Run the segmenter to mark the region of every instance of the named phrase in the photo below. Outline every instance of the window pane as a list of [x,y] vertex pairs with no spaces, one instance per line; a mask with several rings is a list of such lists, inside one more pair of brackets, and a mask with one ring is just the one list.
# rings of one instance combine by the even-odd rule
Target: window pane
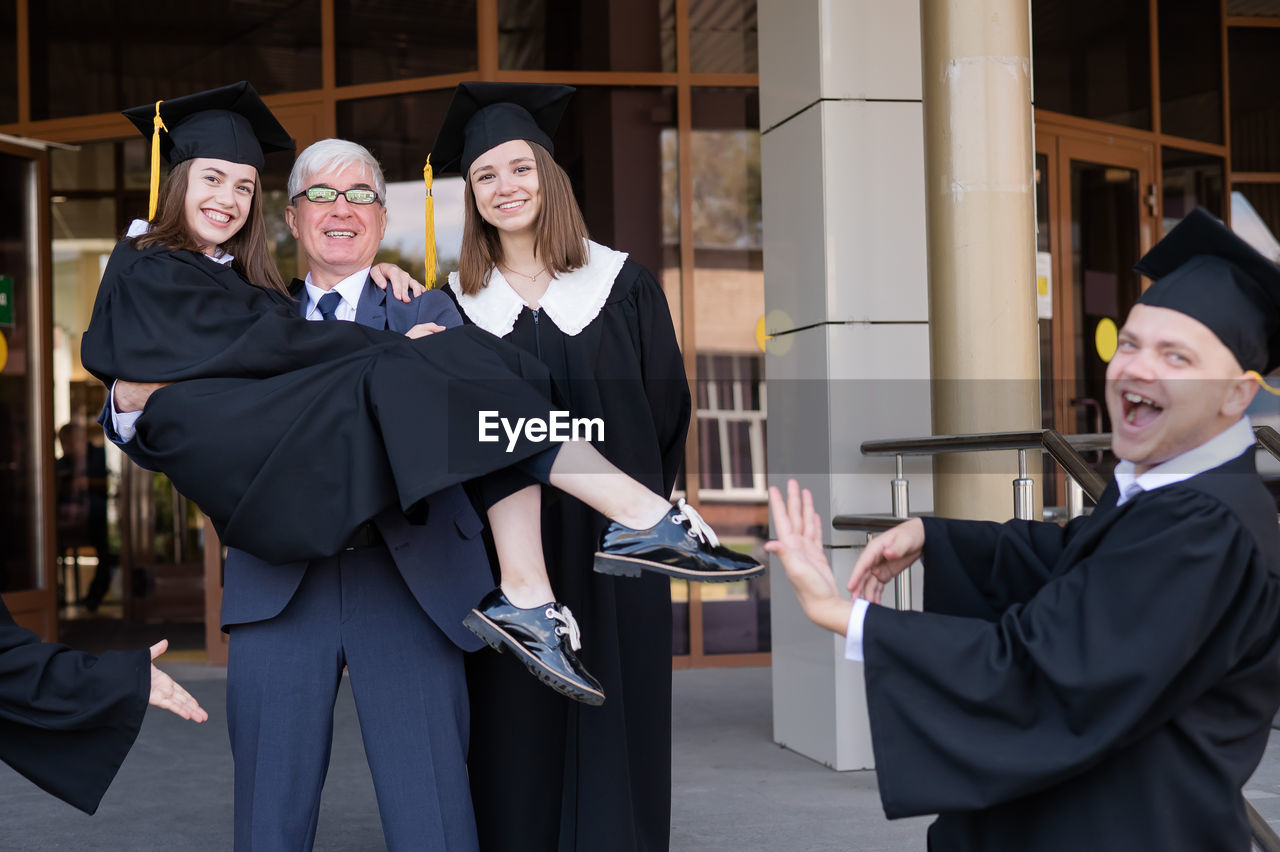
[[690,54],[691,71],[695,72],[714,73],[755,73],[758,67],[757,38],[757,17],[756,0],[689,0]]
[[499,66],[505,70],[675,71],[674,0],[498,0],[499,38]]
[[[340,102],[337,106],[337,132],[339,137],[352,140],[367,147],[382,164],[387,185],[387,230],[377,260],[396,263],[422,281],[425,271],[423,242],[425,225],[424,189],[422,174],[426,156],[452,96],[452,88],[409,94]],[[433,187],[437,249],[441,278],[456,269],[462,234],[463,212],[462,178],[436,176]]]
[[[755,89],[699,88],[693,89],[691,149],[693,193],[691,215],[694,246],[694,317],[698,354],[698,384],[708,386],[698,413],[700,434],[699,509],[729,547],[759,555],[768,522],[765,500],[765,401],[761,349],[756,334],[764,316],[758,98]],[[769,651],[767,583],[723,583],[703,588],[703,651],[708,654]]]
[[469,71],[477,69],[476,0],[436,0],[425,8],[419,0],[380,0],[376,2],[337,0],[335,4],[336,72],[338,86]]
[[1227,0],[1226,5],[1227,16],[1258,17],[1275,17],[1280,16],[1280,0]]
[[1053,0],[1032,0],[1033,81],[1035,106],[1042,109],[1145,129],[1151,128],[1150,34],[1147,3],[1117,3],[1110,0],[1078,0],[1069,4]]
[[1280,263],[1280,184],[1234,184],[1231,196],[1231,227],[1236,233],[1274,262]]
[[1215,156],[1165,147],[1162,151],[1163,203],[1163,233],[1167,234],[1181,219],[1197,206],[1203,206],[1220,218],[1224,216],[1223,206],[1225,165],[1223,159]]
[[1275,144],[1276,130],[1280,125],[1280,88],[1274,84],[1280,77],[1280,28],[1263,28],[1251,29],[1231,28],[1228,32],[1232,168],[1234,172],[1280,171],[1280,147]]
[[52,189],[56,192],[82,190],[110,190],[115,188],[116,143],[110,142],[81,144],[79,152],[52,148],[50,155]]
[[16,55],[16,0],[0,0],[0,55],[8,60],[0,63],[0,123],[8,123],[17,121],[17,64],[13,59]]
[[158,98],[173,97],[248,78],[261,94],[317,88],[320,84],[320,0],[260,0],[251,4],[234,0],[211,0],[198,4],[139,2],[117,4],[88,0],[52,0],[29,4],[32,118],[41,119],[116,111]]
[[1181,0],[1181,2],[1161,4],[1158,14],[1161,111],[1161,130],[1165,133],[1215,143],[1222,143],[1222,108],[1221,20],[1219,0]]

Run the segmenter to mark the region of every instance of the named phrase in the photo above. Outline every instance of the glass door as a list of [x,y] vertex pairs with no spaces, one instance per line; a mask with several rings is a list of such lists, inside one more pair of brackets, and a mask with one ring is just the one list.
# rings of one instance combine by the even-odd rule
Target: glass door
[[[1059,128],[1043,120],[1037,123],[1038,293],[1041,340],[1042,424],[1066,434],[1108,432],[1110,427],[1105,407],[1104,384],[1105,370],[1115,348],[1116,332],[1142,290],[1142,279],[1131,267],[1154,242],[1156,221],[1153,144],[1069,127]],[[1047,461],[1045,505],[1062,505],[1061,482]],[[1106,474],[1112,462],[1101,452],[1092,461]]]
[[5,185],[8,203],[0,206],[0,491],[0,592],[14,619],[48,639],[56,638],[56,580],[53,576],[53,471],[45,461],[52,458],[51,400],[49,375],[48,222],[48,161],[44,150],[0,142],[0,184]]

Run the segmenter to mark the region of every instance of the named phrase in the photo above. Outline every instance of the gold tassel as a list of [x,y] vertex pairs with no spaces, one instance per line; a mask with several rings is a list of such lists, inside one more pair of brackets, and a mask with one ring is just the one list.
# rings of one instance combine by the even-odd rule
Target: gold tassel
[[437,276],[437,256],[434,223],[433,172],[429,154],[423,172],[425,187],[425,237],[424,241],[425,253],[425,285],[427,289],[433,289]]
[[163,100],[157,100],[155,107],[156,111],[153,121],[153,133],[151,151],[149,204],[148,221],[154,221],[158,202],[160,154],[160,133],[162,129],[169,132],[160,115],[160,105]]
[[1280,396],[1280,388],[1271,387],[1262,375],[1256,371],[1246,371],[1246,375],[1251,377],[1259,384],[1262,389],[1275,396]]

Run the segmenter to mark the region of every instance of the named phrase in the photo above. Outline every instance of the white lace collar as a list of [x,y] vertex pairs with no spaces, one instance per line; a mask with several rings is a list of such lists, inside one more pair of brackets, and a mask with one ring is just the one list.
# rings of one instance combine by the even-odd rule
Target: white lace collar
[[[564,334],[576,336],[599,314],[628,255],[588,240],[588,260],[586,265],[553,279],[541,299],[539,306]],[[449,273],[448,285],[453,291],[461,308],[476,325],[501,338],[510,333],[521,310],[526,304],[495,267],[487,285],[474,295],[462,295],[458,272]]]

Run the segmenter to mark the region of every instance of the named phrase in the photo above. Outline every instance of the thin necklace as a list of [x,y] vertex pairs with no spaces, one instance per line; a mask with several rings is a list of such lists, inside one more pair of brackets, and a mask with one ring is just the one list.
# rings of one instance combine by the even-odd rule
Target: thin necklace
[[535,281],[538,277],[546,271],[545,266],[539,269],[534,274],[528,274],[520,272],[502,263],[501,268],[506,270],[508,272],[519,276],[526,279],[531,283]]

